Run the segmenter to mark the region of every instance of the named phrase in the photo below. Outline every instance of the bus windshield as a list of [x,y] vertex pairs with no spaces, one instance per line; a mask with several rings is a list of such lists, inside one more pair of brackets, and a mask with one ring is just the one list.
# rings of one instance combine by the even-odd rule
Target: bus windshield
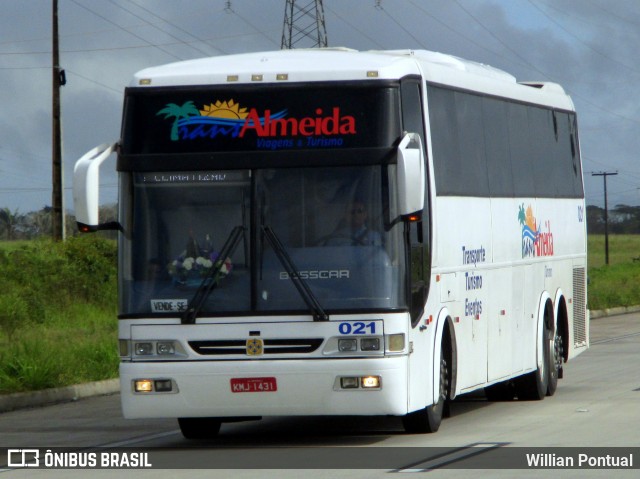
[[[324,310],[328,312],[373,311],[406,308],[404,252],[401,224],[390,227],[388,189],[389,166],[371,165],[354,167],[296,168],[241,170],[130,173],[133,193],[125,202],[123,211],[132,232],[121,237],[120,274],[120,314],[126,316],[182,315],[199,287],[216,268],[215,285],[199,312],[199,316],[219,316],[273,312],[309,313],[309,308],[291,280],[291,275],[299,275]],[[265,233],[267,229],[274,234],[295,269],[288,269]],[[243,232],[227,256],[219,256],[223,245],[238,226]]]

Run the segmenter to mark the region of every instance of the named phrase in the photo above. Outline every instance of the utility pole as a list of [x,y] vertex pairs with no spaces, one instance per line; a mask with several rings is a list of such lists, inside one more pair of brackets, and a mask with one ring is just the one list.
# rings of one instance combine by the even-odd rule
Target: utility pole
[[602,176],[604,183],[604,211],[605,233],[605,264],[609,266],[609,251],[608,228],[608,210],[607,187],[607,176],[613,176],[619,174],[616,172],[600,172],[598,173],[592,173],[592,176]]
[[[286,0],[284,21],[281,45],[281,49],[292,49],[298,47],[322,48],[328,46],[326,28],[324,18],[324,12],[322,0]],[[304,41],[306,45],[301,44]]]
[[52,216],[53,239],[56,241],[64,240],[65,236],[65,226],[63,192],[62,142],[61,125],[61,116],[60,87],[64,82],[64,70],[60,69],[59,60],[58,8],[58,0],[52,0],[52,91]]

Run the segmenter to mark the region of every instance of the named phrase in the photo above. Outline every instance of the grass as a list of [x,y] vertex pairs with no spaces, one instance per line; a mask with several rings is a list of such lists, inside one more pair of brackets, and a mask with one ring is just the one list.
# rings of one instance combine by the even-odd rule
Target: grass
[[[609,265],[614,265],[640,263],[640,235],[609,235]],[[605,239],[604,235],[588,235],[588,268],[597,268],[605,266]],[[634,258],[639,258],[639,261],[633,261]]]
[[[116,244],[91,234],[58,243],[47,241],[27,241],[0,243],[0,394],[43,389],[117,377],[118,368],[116,307],[117,301],[116,268]],[[590,235],[588,241],[589,309],[599,309],[640,304],[640,261],[633,261],[640,253],[640,235],[612,235],[609,242],[610,265],[605,267],[604,240],[603,235]]]
[[634,262],[634,258],[640,258],[640,235],[609,235],[609,265],[605,265],[605,240],[604,235],[589,235],[588,242],[588,297],[589,309],[597,310],[623,306],[640,305],[640,259]]
[[0,247],[0,394],[57,387],[116,377],[119,359],[117,351],[116,290],[116,247],[114,243],[97,237],[86,236],[70,239],[63,243],[40,241],[7,244]]

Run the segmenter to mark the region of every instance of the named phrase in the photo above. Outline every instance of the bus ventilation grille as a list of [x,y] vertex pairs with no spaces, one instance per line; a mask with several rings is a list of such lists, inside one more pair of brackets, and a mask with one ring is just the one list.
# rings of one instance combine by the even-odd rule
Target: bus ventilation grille
[[[263,355],[288,354],[294,354],[311,353],[317,350],[323,342],[323,338],[296,338],[292,339],[264,339]],[[246,340],[216,340],[190,341],[188,344],[195,352],[201,355],[246,355]]]
[[586,327],[586,311],[585,268],[575,268],[573,271],[573,317],[574,339],[574,346],[579,347],[586,346],[587,342]]

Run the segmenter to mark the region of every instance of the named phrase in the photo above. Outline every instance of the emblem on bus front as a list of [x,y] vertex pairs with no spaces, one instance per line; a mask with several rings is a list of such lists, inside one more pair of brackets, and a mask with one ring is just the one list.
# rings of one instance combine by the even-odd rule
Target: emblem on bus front
[[246,354],[250,356],[258,356],[263,354],[264,346],[263,340],[261,339],[252,338],[246,341]]

